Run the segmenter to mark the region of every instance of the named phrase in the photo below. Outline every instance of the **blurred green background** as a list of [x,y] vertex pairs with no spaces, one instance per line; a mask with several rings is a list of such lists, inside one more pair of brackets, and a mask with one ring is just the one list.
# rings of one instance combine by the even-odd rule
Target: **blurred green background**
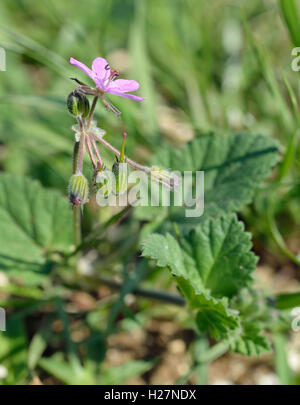
[[[299,275],[300,208],[298,106],[291,102],[291,95],[299,97],[299,74],[291,70],[291,49],[298,44],[297,33],[293,28],[300,21],[294,13],[285,23],[279,0],[103,0],[40,0],[0,0],[0,46],[6,50],[6,72],[0,72],[0,170],[37,179],[46,187],[58,189],[65,194],[72,167],[73,134],[71,130],[74,120],[66,111],[66,98],[74,88],[73,76],[86,81],[84,74],[68,63],[71,56],[88,65],[98,56],[106,57],[113,68],[120,70],[121,77],[138,80],[141,85],[138,94],[147,99],[142,103],[110,96],[111,101],[122,111],[122,120],[107,112],[99,104],[96,115],[99,125],[107,131],[107,139],[119,148],[124,129],[128,132],[127,155],[140,162],[149,163],[154,152],[169,144],[178,146],[192,139],[199,132],[218,132],[247,131],[264,134],[278,139],[281,143],[284,162],[276,182],[263,190],[253,205],[241,214],[249,230],[253,232],[255,250],[262,258],[262,264],[267,267],[266,274],[277,273],[293,285],[298,285]],[[93,205],[88,210],[85,220],[85,232],[102,216],[109,217],[110,211],[99,212]],[[141,309],[140,322],[154,316],[146,303]],[[155,278],[161,277],[162,286],[169,283],[164,276],[154,274],[148,281],[150,286]],[[125,239],[127,230],[136,230],[134,223],[121,230]],[[11,382],[24,381],[24,373]],[[143,365],[135,374],[147,370],[148,365]],[[128,332],[132,326],[129,321],[124,327]],[[272,195],[272,203],[266,201]],[[112,158],[105,155],[107,161]]]
[[[197,130],[226,129],[242,130],[250,128],[252,132],[261,132],[278,137],[285,145],[289,134],[289,113],[268,87],[269,74],[281,80],[281,69],[285,70],[292,83],[297,83],[297,75],[291,71],[291,44],[276,1],[226,1],[210,2],[203,0],[143,1],[66,1],[44,0],[38,3],[28,0],[4,1],[0,5],[0,43],[7,53],[7,71],[1,74],[1,139],[5,145],[1,154],[1,163],[4,170],[31,175],[40,179],[44,185],[64,188],[69,176],[72,139],[70,130],[73,120],[65,111],[65,99],[74,86],[70,76],[86,79],[83,73],[68,63],[70,55],[89,65],[96,56],[106,57],[114,67],[120,69],[123,76],[141,81],[140,94],[147,99],[142,105],[112,96],[111,100],[122,110],[123,123],[112,115],[98,110],[99,124],[108,131],[110,140],[120,143],[122,126],[127,128],[129,135],[130,153],[139,145],[146,152],[162,146],[162,142],[182,143],[191,138]],[[262,66],[256,56],[243,22],[244,17],[256,39],[267,50],[269,67]]]

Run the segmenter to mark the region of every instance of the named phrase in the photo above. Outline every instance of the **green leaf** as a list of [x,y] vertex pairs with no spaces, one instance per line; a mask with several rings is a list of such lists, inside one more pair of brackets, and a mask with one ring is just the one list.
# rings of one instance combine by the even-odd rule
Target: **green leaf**
[[[64,359],[63,353],[57,353],[51,357],[40,359],[38,365],[48,373],[67,385],[95,385],[97,376],[91,374],[90,370],[86,368],[75,369],[71,364]],[[153,361],[130,361],[120,366],[102,370],[100,375],[99,382],[102,385],[113,385],[120,384],[131,378],[142,374],[150,369],[153,365]]]
[[72,229],[72,213],[67,201],[54,191],[43,189],[39,183],[30,179],[6,174],[0,174],[0,269],[4,271],[10,276],[30,285],[42,283],[51,269],[51,264],[46,255],[52,251],[66,252],[73,242]]
[[210,134],[199,136],[180,149],[170,148],[161,148],[160,152],[154,157],[154,164],[166,168],[177,171],[204,171],[205,192],[204,197],[204,214],[197,218],[186,218],[185,209],[181,207],[159,208],[155,210],[151,207],[139,207],[136,214],[138,218],[148,220],[154,218],[155,213],[160,216],[164,210],[170,222],[175,221],[181,226],[187,228],[194,226],[196,221],[201,222],[209,217],[213,217],[239,210],[246,204],[251,202],[255,191],[262,181],[267,178],[278,159],[278,144],[267,136],[241,133],[225,136]]
[[276,308],[281,309],[286,309],[293,308],[299,306],[300,306],[300,291],[299,293],[281,294],[276,297],[276,302],[275,304]]
[[180,290],[187,300],[191,309],[198,309],[197,319],[197,323],[201,331],[208,330],[216,339],[221,337],[228,338],[230,330],[235,329],[238,325],[238,319],[235,313],[230,311],[226,299],[220,300],[210,296],[209,290],[205,288],[195,266],[193,257],[187,255],[176,240],[169,234],[165,236],[157,234],[152,234],[142,243],[143,251],[143,256],[151,258],[156,260],[158,266],[170,268],[171,272],[176,278]]
[[282,333],[278,332],[273,334],[273,338],[275,353],[275,358],[276,374],[279,376],[280,384],[285,385],[292,385],[293,383],[292,372],[289,365],[287,353],[286,347],[287,348],[288,339],[286,335]]
[[271,347],[269,342],[266,337],[260,334],[260,329],[256,327],[255,323],[251,322],[242,322],[242,332],[240,336],[236,336],[231,342],[230,349],[235,352],[241,354],[251,356],[256,355],[254,356],[259,356],[260,354],[267,353],[271,352]]
[[150,234],[142,243],[143,256],[151,258],[156,260],[158,266],[163,267],[167,267],[167,266],[171,269],[172,273],[178,276],[184,276],[186,271],[184,264],[183,254],[179,245],[175,238],[169,234],[165,236],[157,234]]
[[8,372],[4,382],[5,384],[10,385],[26,384],[26,378],[28,374],[27,365],[27,342],[24,321],[19,315],[12,315],[7,317],[6,330],[5,332],[0,332],[0,364],[6,368]]
[[143,256],[155,259],[158,266],[163,267],[168,267],[176,278],[179,287],[192,309],[198,310],[197,323],[202,331],[208,330],[214,338],[228,338],[233,330],[239,327],[239,319],[236,312],[230,309],[226,297],[230,298],[242,288],[248,286],[251,281],[251,274],[256,264],[256,258],[251,251],[250,235],[244,232],[243,224],[238,221],[236,215],[232,214],[222,218],[210,219],[199,225],[186,236],[177,241],[170,233],[165,236],[157,234],[148,235],[142,244]]
[[216,297],[231,297],[237,293],[241,288],[248,286],[252,279],[251,274],[255,269],[257,260],[254,254],[250,251],[251,247],[250,234],[244,232],[244,225],[238,221],[236,215],[231,214],[224,217],[208,220],[199,225],[186,236],[181,239],[179,244],[169,233],[165,236],[154,234],[148,236],[142,244],[143,248],[143,255],[149,257],[156,259],[158,265],[162,267],[168,266],[174,275],[183,277],[190,281],[198,287],[209,289],[210,293]]
[[300,46],[300,39],[299,26],[300,22],[299,13],[295,0],[280,0],[280,4],[284,19],[288,28],[291,38],[292,41],[295,46]]
[[47,346],[47,342],[44,335],[39,332],[35,334],[30,343],[30,345],[28,349],[28,366],[30,370],[34,370],[38,362],[41,357]]
[[59,352],[51,357],[47,358],[41,358],[38,363],[39,366],[48,373],[56,378],[62,382],[69,385],[94,385],[94,378],[87,369],[81,368],[78,369],[64,359],[64,354]]
[[146,372],[153,367],[153,361],[132,360],[126,363],[116,367],[111,367],[103,371],[102,372],[100,378],[100,385],[119,385],[125,382],[131,378],[141,375]]
[[197,326],[202,333],[208,331],[213,338],[218,339],[230,339],[232,335],[240,331],[240,320],[238,314],[229,308],[228,303],[226,299],[216,299],[207,293],[200,294],[196,294],[195,299],[199,310],[196,316],[196,322]]

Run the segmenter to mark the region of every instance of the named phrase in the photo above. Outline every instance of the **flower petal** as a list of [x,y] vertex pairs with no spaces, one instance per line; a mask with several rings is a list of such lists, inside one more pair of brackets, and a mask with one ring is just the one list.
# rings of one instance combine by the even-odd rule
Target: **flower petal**
[[95,77],[94,78],[95,84],[96,82],[96,87],[98,88],[104,92],[105,90],[105,86],[102,79],[98,78],[98,77],[94,72]]
[[97,77],[103,81],[105,81],[110,76],[111,72],[110,66],[109,65],[106,59],[99,57],[93,60],[92,67],[93,72],[97,75]]
[[108,90],[111,89],[121,92],[130,92],[138,90],[139,86],[139,84],[137,81],[133,80],[131,80],[117,79],[117,80],[110,82],[107,88]]
[[80,69],[87,75],[94,80],[95,75],[92,70],[87,67],[86,65],[79,61],[71,57],[70,59],[70,63],[73,65],[77,66]]
[[115,90],[111,89],[107,89],[106,92],[107,93],[108,93],[122,97],[131,99],[139,101],[143,101],[145,99],[138,96],[131,94],[129,94]]

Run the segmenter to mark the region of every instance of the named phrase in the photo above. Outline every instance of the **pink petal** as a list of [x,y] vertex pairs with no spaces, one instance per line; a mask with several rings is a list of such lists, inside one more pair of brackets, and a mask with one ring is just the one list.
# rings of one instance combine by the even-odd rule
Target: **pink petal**
[[116,95],[118,96],[127,98],[139,101],[143,101],[145,99],[135,95],[129,94],[115,90],[111,89],[107,89],[106,92],[111,94]]
[[117,79],[117,80],[110,82],[107,88],[107,89],[111,89],[122,92],[130,92],[138,90],[139,86],[139,84],[137,81],[131,80]]
[[94,72],[95,77],[94,78],[95,84],[96,82],[96,88],[97,86],[100,90],[105,91],[105,86],[102,79],[98,78],[98,77]]
[[70,59],[70,63],[73,65],[77,66],[80,69],[87,75],[94,80],[95,76],[95,75],[91,69],[90,69],[84,64],[71,57]]
[[93,60],[92,67],[93,72],[97,75],[97,77],[103,81],[105,81],[110,76],[111,72],[110,66],[109,65],[106,59],[99,57]]

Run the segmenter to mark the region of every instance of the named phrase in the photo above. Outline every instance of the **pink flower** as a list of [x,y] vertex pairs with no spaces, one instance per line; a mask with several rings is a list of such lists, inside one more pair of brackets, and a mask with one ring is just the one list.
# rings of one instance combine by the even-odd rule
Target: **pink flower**
[[111,70],[110,66],[107,61],[103,58],[99,57],[95,59],[92,64],[92,70],[82,63],[71,57],[70,62],[71,64],[76,66],[80,69],[87,75],[95,82],[96,86],[103,94],[108,93],[132,99],[139,101],[143,101],[144,99],[138,96],[132,94],[128,94],[128,92],[136,91],[139,87],[139,82],[132,80],[116,79],[119,75],[116,70]]

